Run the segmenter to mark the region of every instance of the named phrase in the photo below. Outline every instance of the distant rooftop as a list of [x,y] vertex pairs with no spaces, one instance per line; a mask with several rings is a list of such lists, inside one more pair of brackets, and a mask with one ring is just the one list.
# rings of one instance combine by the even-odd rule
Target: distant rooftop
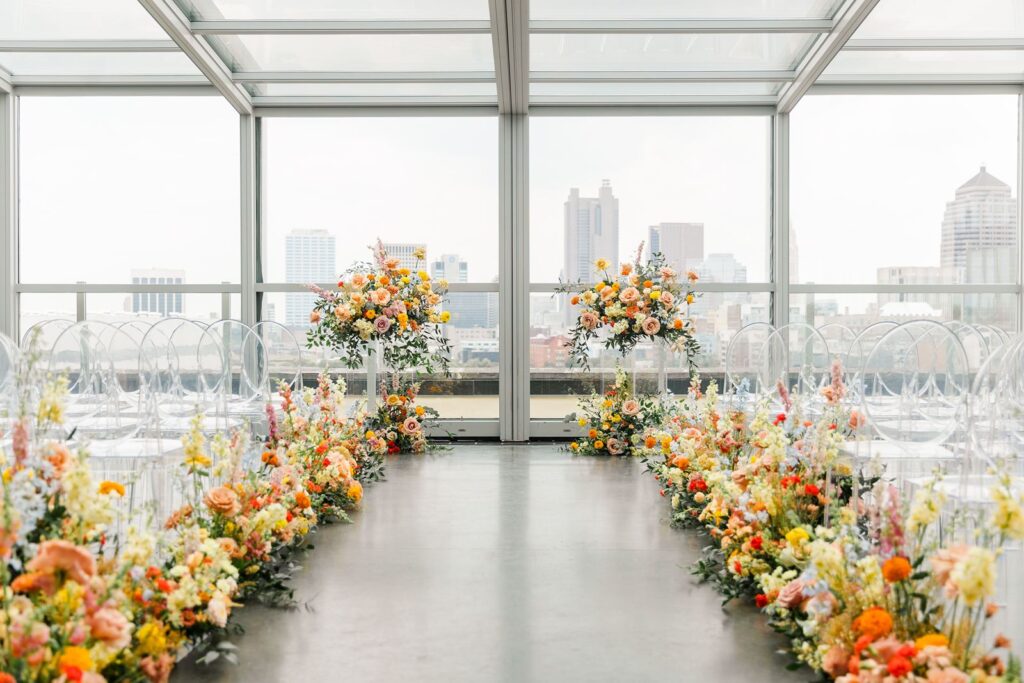
[[958,188],[958,191],[979,188],[992,188],[1009,189],[1009,185],[987,172],[986,168],[983,164],[980,168],[979,172]]

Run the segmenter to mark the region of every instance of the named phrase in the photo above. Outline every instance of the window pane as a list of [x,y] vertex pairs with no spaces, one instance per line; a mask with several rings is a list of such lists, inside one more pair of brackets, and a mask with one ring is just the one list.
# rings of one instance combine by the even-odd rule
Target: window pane
[[[18,295],[19,317],[19,334],[23,339],[33,326],[48,321],[56,320],[75,321],[77,308],[75,295],[66,293],[50,294],[23,293]],[[51,328],[54,332],[45,337],[51,339],[65,327],[55,323]]]
[[625,34],[532,34],[530,38],[531,71],[627,70],[756,70],[793,68],[816,38],[814,34],[672,34],[647,35]]
[[1017,51],[980,51],[962,50],[940,51],[851,51],[845,50],[840,52],[823,74],[826,82],[830,76],[883,74],[905,74],[909,75],[928,74],[1018,74],[1024,70],[1024,53]]
[[22,281],[36,283],[130,283],[134,277],[178,277],[187,285],[239,281],[239,155],[238,115],[220,97],[25,97],[21,97],[20,258]]
[[856,332],[873,323],[883,320],[901,322],[913,319],[927,319],[939,321],[961,321],[966,323],[992,325],[1010,332],[1016,329],[1017,296],[1013,294],[911,293],[859,294],[822,294],[792,294],[790,301],[790,317],[792,322],[803,322],[817,326],[829,324],[841,324]]
[[432,0],[428,3],[421,0],[374,0],[370,2],[339,2],[335,0],[175,0],[183,10],[195,19],[262,20],[482,20],[489,19],[488,0]]
[[633,101],[646,102],[695,101],[708,100],[719,101],[758,97],[763,98],[775,95],[783,84],[770,82],[760,83],[614,83],[559,82],[555,83],[535,82],[530,84],[531,103],[556,102],[566,102],[595,103]]
[[152,39],[167,40],[166,34],[139,3],[120,0],[4,0],[0,5],[0,40],[117,39]]
[[436,35],[432,34],[380,35],[270,35],[210,36],[211,42],[235,71],[402,71],[490,71],[494,69],[491,37],[487,34]]
[[530,187],[531,281],[535,282],[590,280],[595,258],[630,259],[642,241],[662,253],[678,268],[713,266],[711,278],[729,278],[729,282],[758,282],[766,279],[770,181],[769,174],[769,126],[767,117],[694,117],[596,118],[535,117],[531,122]]
[[218,293],[142,292],[138,293],[89,293],[86,297],[87,319],[115,323],[137,320],[156,322],[165,317],[180,317],[208,323],[227,318],[238,318],[240,314],[240,294],[223,295]]
[[253,95],[264,96],[333,97],[349,97],[394,99],[431,97],[442,98],[476,99],[484,98],[489,102],[497,102],[497,92],[495,83],[254,83],[246,85]]
[[[264,280],[270,282],[331,282],[354,262],[367,261],[372,254],[368,248],[378,236],[390,242],[397,257],[411,245],[425,245],[428,263],[450,254],[466,264],[465,282],[494,282],[498,272],[498,142],[496,118],[278,118],[264,120],[266,206],[264,216]],[[303,321],[309,310],[304,303],[301,311],[283,313],[285,320]]]
[[726,2],[719,0],[532,0],[530,5],[531,19],[686,19],[737,18],[756,19],[777,18],[830,18],[842,0],[733,0]]
[[159,53],[54,53],[0,52],[0,64],[13,75],[150,75],[200,75],[200,71],[184,54],[175,52]]
[[973,0],[966,2],[959,0],[882,0],[868,16],[854,38],[876,38],[941,37],[958,38],[981,37],[1006,38],[1024,36],[1024,8],[1018,0]]
[[1017,213],[1016,186],[1017,98],[1012,95],[957,96],[882,96],[807,96],[794,111],[791,121],[791,192],[790,277],[795,282],[908,284],[961,283],[1005,283],[1017,281]]

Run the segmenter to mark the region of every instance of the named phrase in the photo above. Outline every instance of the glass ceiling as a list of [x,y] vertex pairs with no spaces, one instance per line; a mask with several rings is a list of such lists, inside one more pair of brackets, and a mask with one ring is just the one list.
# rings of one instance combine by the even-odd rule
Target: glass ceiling
[[126,84],[193,85],[211,82],[237,106],[398,105],[484,105],[511,112],[533,105],[667,104],[774,105],[798,99],[818,73],[817,83],[1024,83],[1024,3],[1019,0],[812,0],[531,0],[528,18],[519,0],[495,0],[499,21],[493,22],[487,0],[0,0],[0,85]]

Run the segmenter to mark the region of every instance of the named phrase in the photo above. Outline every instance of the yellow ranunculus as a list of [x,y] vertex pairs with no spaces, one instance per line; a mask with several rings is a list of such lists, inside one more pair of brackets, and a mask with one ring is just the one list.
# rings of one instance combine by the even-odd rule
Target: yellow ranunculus
[[440,321],[443,323],[448,323],[451,318],[451,313],[448,311],[443,311],[440,315]]
[[427,282],[431,279],[430,278],[429,274],[425,271],[421,270],[417,272],[418,277],[422,280],[422,281]]
[[799,546],[801,542],[809,540],[810,537],[807,531],[801,527],[796,527],[788,532],[785,537],[787,541],[790,545],[795,547]]
[[595,262],[595,267],[599,270],[606,270],[609,266],[609,261],[604,258],[598,258]]
[[579,418],[577,422],[578,422],[579,426],[586,426],[587,422],[588,421],[584,418]]
[[659,290],[654,290],[649,293],[649,297],[653,300],[659,300],[661,296],[661,291]]

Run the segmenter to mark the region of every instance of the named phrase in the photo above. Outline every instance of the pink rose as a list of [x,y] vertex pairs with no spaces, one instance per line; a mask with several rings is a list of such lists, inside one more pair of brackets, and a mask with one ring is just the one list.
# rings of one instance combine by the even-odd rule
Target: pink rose
[[378,334],[383,334],[387,332],[390,328],[392,324],[391,319],[384,316],[378,316],[374,322],[374,328]]
[[65,572],[69,579],[85,586],[96,573],[96,562],[92,554],[86,549],[64,540],[49,540],[42,542],[39,546],[37,554],[26,566],[29,571],[45,573]]
[[656,335],[661,328],[661,324],[656,317],[648,317],[642,322],[641,327],[644,333],[650,336]]
[[597,327],[599,320],[598,316],[592,311],[584,311],[579,318],[580,322],[585,329],[592,330]]
[[660,297],[660,301],[665,308],[671,308],[674,302],[674,298],[672,294],[667,291],[663,291]]
[[660,268],[661,277],[665,280],[673,280],[676,276],[676,271],[668,266]]
[[623,402],[621,410],[623,414],[632,416],[637,415],[640,411],[640,404],[634,399],[629,399]]
[[776,604],[787,609],[793,609],[802,603],[805,598],[803,591],[805,587],[805,583],[802,579],[798,578],[791,581],[782,588],[776,600]]
[[381,288],[373,290],[370,294],[370,298],[373,303],[379,306],[387,305],[391,299],[391,294],[387,289]]
[[129,620],[119,611],[108,606],[97,611],[86,619],[94,638],[103,642],[113,649],[119,650],[128,646],[131,641],[131,633]]
[[634,287],[628,287],[619,294],[619,299],[627,305],[636,302],[641,297],[639,290]]
[[966,545],[957,545],[949,548],[940,549],[930,559],[936,582],[944,586],[949,597],[954,597],[957,593],[956,585],[951,581],[950,576],[955,565],[965,558],[969,550]]
[[621,440],[614,438],[610,438],[607,442],[607,448],[609,452],[613,455],[621,455],[625,450],[625,444]]
[[402,423],[402,430],[407,434],[411,435],[419,433],[421,429],[420,422],[414,417],[409,417]]

